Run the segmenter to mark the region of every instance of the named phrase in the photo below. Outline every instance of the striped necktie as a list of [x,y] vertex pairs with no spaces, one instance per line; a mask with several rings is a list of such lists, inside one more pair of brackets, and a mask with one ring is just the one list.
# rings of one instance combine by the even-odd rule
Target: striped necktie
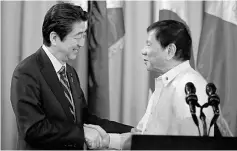
[[58,73],[59,73],[60,77],[60,81],[64,90],[64,92],[65,96],[70,103],[69,108],[73,116],[74,123],[75,122],[76,122],[75,110],[75,106],[74,106],[72,94],[70,88],[70,87],[66,74],[65,66],[62,66]]

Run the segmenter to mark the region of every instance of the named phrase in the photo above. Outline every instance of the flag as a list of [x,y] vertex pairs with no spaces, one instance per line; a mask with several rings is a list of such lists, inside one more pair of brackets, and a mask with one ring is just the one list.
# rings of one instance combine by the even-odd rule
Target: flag
[[109,87],[110,115],[110,120],[119,121],[121,120],[122,104],[121,102],[122,98],[122,87],[123,59],[124,41],[125,31],[124,22],[123,9],[124,1],[119,1],[107,0],[107,4],[108,30],[108,34],[109,64]]
[[[204,19],[199,48],[197,60],[197,68],[199,72],[203,75],[208,82],[212,82],[216,85],[217,89],[217,93],[220,97],[222,113],[228,124],[232,132],[236,137],[237,133],[237,103],[235,94],[237,89],[237,79],[236,81],[237,73],[237,41],[236,43],[237,35],[237,1],[214,1],[216,2],[209,1],[205,1],[204,4]],[[221,130],[223,128],[219,125],[218,125]]]
[[88,11],[89,15],[88,26],[88,105],[91,112],[103,118],[109,118],[109,106],[110,108],[109,99],[109,71],[108,58],[109,54],[108,47],[108,35],[107,14],[106,1],[88,1]]
[[109,0],[105,1],[89,1],[88,10],[90,17],[88,23],[88,34],[89,66],[88,102],[89,108],[97,115],[104,118],[112,119],[118,121],[119,117],[121,102],[121,90],[122,84],[121,80],[122,74],[122,60],[124,44],[124,35],[125,33],[123,15],[123,1],[118,1]]

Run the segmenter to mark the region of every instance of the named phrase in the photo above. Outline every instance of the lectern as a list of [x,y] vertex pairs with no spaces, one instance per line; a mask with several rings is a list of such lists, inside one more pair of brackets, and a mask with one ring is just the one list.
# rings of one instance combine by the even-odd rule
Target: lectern
[[210,137],[190,136],[171,136],[145,135],[133,135],[131,141],[131,150],[177,150],[175,149],[184,150],[210,150],[226,150],[230,149],[233,150],[237,150],[237,137]]

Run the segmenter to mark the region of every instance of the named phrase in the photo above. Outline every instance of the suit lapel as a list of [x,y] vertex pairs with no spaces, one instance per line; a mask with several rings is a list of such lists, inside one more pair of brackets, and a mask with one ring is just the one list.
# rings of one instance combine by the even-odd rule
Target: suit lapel
[[71,89],[74,103],[75,107],[76,116],[77,120],[77,122],[81,121],[80,116],[80,109],[81,111],[80,107],[82,104],[81,100],[80,99],[80,95],[81,97],[80,92],[81,94],[80,90],[77,90],[75,86],[76,83],[74,82],[77,82],[75,73],[74,73],[69,65],[67,65],[67,75]]
[[73,121],[73,117],[71,113],[70,112],[69,106],[69,102],[66,98],[64,94],[62,86],[60,84],[58,77],[50,60],[47,55],[42,48],[40,49],[39,50],[39,55],[38,59],[41,65],[42,65],[41,72],[44,77],[44,78],[51,89],[53,93],[56,97],[57,99],[60,103],[65,112],[65,113],[70,120]]

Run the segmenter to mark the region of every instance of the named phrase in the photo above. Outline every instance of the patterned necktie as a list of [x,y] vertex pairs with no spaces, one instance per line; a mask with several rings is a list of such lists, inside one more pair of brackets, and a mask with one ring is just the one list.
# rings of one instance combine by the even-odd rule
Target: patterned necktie
[[76,120],[75,111],[75,107],[73,101],[72,95],[69,84],[66,74],[65,66],[62,66],[58,73],[59,73],[60,77],[60,81],[64,90],[64,92],[65,96],[70,103],[69,108],[73,116],[74,123]]

